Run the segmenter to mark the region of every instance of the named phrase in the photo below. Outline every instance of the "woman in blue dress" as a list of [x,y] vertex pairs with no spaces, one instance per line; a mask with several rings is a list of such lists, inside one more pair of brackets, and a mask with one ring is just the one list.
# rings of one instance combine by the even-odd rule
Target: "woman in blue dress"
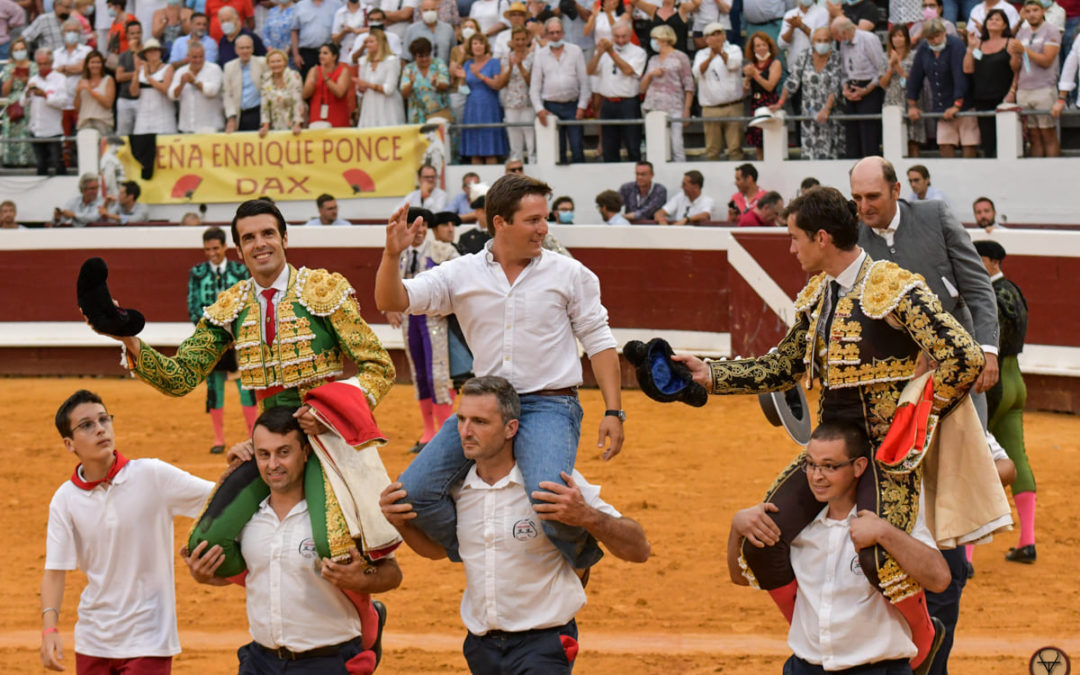
[[[464,78],[468,89],[463,118],[463,124],[503,122],[503,115],[497,92],[501,87],[498,76],[501,71],[500,60],[492,58],[489,42],[484,34],[478,33],[469,38],[466,52],[468,57],[464,64],[451,66],[457,71],[451,73],[458,78]],[[504,128],[462,129],[460,144],[460,156],[470,158],[473,164],[496,164],[500,157],[508,154],[508,140]]]

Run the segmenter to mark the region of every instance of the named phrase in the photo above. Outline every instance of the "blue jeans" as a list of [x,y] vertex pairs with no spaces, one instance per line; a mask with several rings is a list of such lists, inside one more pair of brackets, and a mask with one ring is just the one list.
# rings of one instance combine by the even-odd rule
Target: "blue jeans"
[[[908,660],[902,659],[868,664],[838,671],[828,671],[834,673],[841,673],[853,675],[908,675],[912,673]],[[826,671],[819,665],[812,664],[796,656],[792,655],[783,666],[782,675],[826,675]]]
[[254,642],[242,646],[237,652],[239,664],[238,675],[309,675],[348,675],[347,663],[362,653],[361,638],[357,638],[341,645],[338,655],[303,658],[294,660],[281,659]]
[[[413,505],[417,517],[414,522],[429,537],[444,548],[452,561],[461,562],[458,549],[456,508],[450,493],[452,488],[466,476],[472,464],[463,454],[455,416],[450,416],[435,436],[412,462],[399,479],[407,492],[406,500]],[[559,472],[571,473],[575,464],[582,414],[578,398],[570,396],[522,395],[520,426],[514,441],[514,456],[525,481],[525,490],[531,495],[542,480],[563,483]],[[589,567],[597,562],[603,555],[595,539],[582,528],[545,520],[543,526],[546,535],[575,569]]]
[[12,40],[0,46],[0,60],[7,60],[10,55],[10,49],[11,43],[14,39],[13,37]]
[[[573,163],[584,163],[583,142],[583,127],[579,125],[573,126],[560,126],[558,131],[559,143],[559,163],[567,163],[567,147],[568,143],[571,157],[569,161]],[[576,101],[566,102],[544,101],[544,108],[561,120],[575,120],[578,107]]]

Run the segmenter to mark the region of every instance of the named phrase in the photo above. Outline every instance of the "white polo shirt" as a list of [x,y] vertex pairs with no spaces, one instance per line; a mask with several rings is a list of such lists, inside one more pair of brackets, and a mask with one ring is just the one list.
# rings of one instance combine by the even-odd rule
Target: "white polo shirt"
[[605,53],[598,59],[596,75],[597,79],[596,92],[605,98],[636,98],[640,92],[640,81],[645,69],[647,58],[645,50],[629,42],[618,55],[633,68],[633,75],[627,75],[615,62],[610,53]]
[[214,484],[157,459],[132,459],[115,475],[110,485],[102,484],[87,492],[68,481],[57,489],[49,506],[45,570],[83,570],[88,582],[80,597],[75,633],[75,647],[80,654],[103,658],[166,657],[181,652],[176,621],[173,545],[174,539],[173,518],[178,515],[197,517]]
[[360,620],[355,608],[343,592],[320,576],[321,561],[317,553],[306,500],[302,500],[293,507],[283,520],[279,520],[266,497],[257,512],[241,531],[239,541],[249,571],[245,581],[247,611],[251,636],[258,643],[269,648],[284,647],[299,652],[346,642],[362,634]]
[[692,74],[698,86],[699,103],[703,106],[717,106],[740,101],[743,97],[742,55],[739,49],[726,41],[721,49],[727,56],[726,62],[720,54],[713,58],[705,72],[701,73],[701,67],[712,53],[711,48],[701,49],[696,53],[692,67]]
[[714,205],[712,198],[707,196],[702,192],[697,199],[691,201],[681,189],[677,194],[661,207],[669,220],[680,220],[691,217],[704,212],[709,214],[710,219]]
[[[560,552],[544,533],[541,520],[529,500],[521,472],[516,463],[508,475],[491,486],[480,478],[474,464],[462,484],[451,491],[457,510],[457,533],[460,553],[466,574],[466,585],[461,604],[461,617],[466,628],[475,635],[483,635],[492,630],[514,632],[555,627],[568,623],[586,603],[586,596],[580,580]],[[622,514],[599,498],[600,486],[590,485],[576,469],[572,475],[586,502],[603,513],[618,518]]]

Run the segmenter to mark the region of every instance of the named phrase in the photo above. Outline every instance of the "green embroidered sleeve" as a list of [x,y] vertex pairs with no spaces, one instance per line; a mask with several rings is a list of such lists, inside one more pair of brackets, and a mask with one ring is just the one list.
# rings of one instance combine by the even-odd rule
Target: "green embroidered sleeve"
[[166,357],[140,340],[141,349],[133,369],[137,376],[164,394],[177,397],[186,395],[205,379],[221,357],[233,343],[233,338],[225,329],[211,324],[204,319],[198,323],[194,333],[179,346],[174,357]]
[[807,314],[800,312],[796,323],[775,349],[763,356],[749,359],[714,361],[710,364],[711,376],[711,391],[715,394],[751,394],[788,389],[799,381],[805,370],[804,356],[806,352]]
[[372,399],[372,409],[388,393],[395,380],[396,373],[392,360],[384,347],[361,315],[359,306],[354,296],[349,295],[329,317],[331,326],[336,335],[340,348],[354,363],[358,368],[357,380]]

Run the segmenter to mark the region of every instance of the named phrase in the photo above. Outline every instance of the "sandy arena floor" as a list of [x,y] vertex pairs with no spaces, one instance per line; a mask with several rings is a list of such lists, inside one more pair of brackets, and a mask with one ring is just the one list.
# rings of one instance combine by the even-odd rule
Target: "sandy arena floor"
[[[765,594],[730,585],[724,565],[726,540],[732,512],[758,500],[774,475],[796,450],[781,430],[768,426],[753,397],[713,398],[705,409],[653,403],[638,391],[624,392],[628,440],[621,456],[603,463],[593,445],[602,403],[597,390],[583,392],[585,415],[578,467],[591,481],[603,484],[605,499],[646,527],[654,557],[640,566],[606,558],[594,571],[588,588],[589,604],[578,616],[582,647],[575,672],[584,675],[736,673],[777,673],[787,655],[785,623]],[[222,458],[208,454],[211,438],[202,389],[183,399],[170,399],[137,382],[114,379],[3,379],[0,388],[9,404],[6,469],[0,477],[4,530],[11,534],[0,581],[0,674],[39,673],[39,592],[49,499],[77,462],[62,447],[52,422],[57,405],[74,390],[85,387],[100,393],[116,419],[117,446],[129,457],[157,457],[214,481],[224,467]],[[1074,564],[1079,553],[1080,505],[1068,497],[1080,482],[1080,417],[1033,412],[1026,416],[1027,442],[1039,489],[1037,528],[1039,563],[1028,567],[1004,562],[1003,552],[1016,541],[1012,532],[976,549],[976,574],[965,591],[952,674],[1024,674],[1033,651],[1050,643],[1064,649],[1080,664],[1080,597]],[[464,574],[449,564],[426,561],[406,550],[399,555],[405,578],[401,588],[382,597],[390,611],[381,673],[465,673],[460,647],[464,634],[457,611]],[[249,640],[242,588],[198,586],[177,556],[176,571],[179,625],[184,652],[173,663],[177,675],[236,672],[235,648]],[[376,411],[382,428],[393,439],[382,455],[393,477],[406,466],[421,423],[411,388],[398,385]],[[61,621],[69,673],[74,671],[71,631],[84,576],[69,573]],[[227,400],[229,441],[240,440],[244,431],[235,389],[230,388]],[[177,550],[190,522],[182,518],[177,524]]]

